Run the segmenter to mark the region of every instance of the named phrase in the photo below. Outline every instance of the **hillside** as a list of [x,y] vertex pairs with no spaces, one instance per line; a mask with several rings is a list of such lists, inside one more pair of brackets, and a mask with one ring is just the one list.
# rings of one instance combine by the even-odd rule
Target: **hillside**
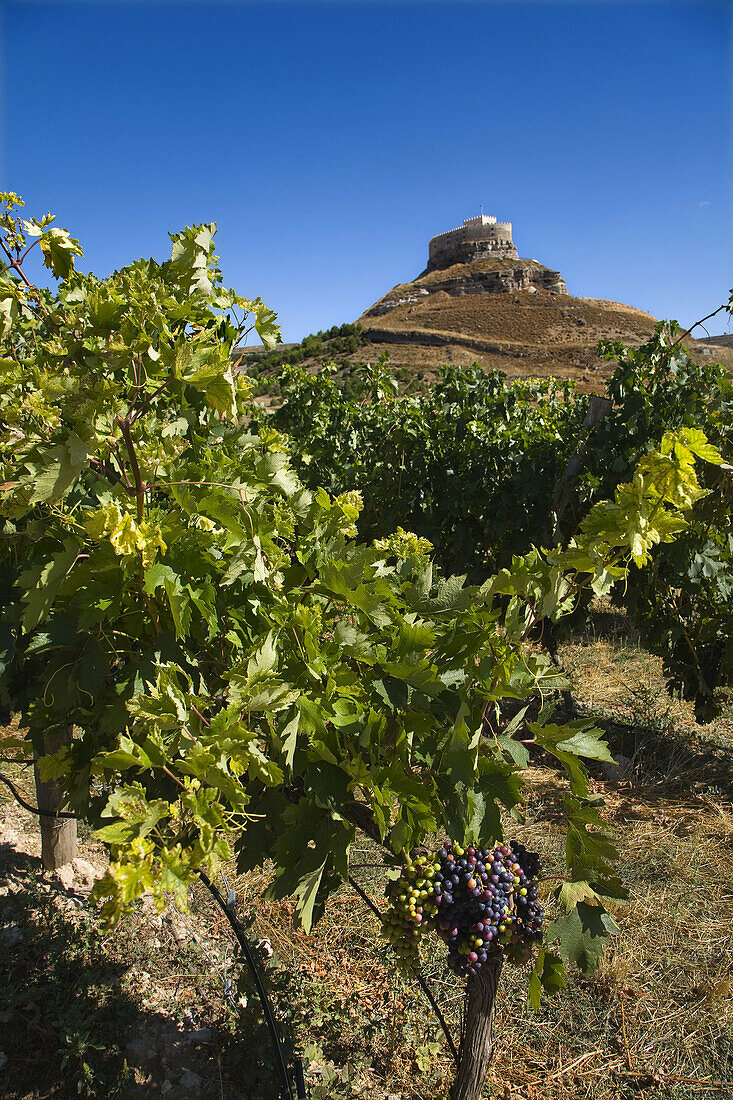
[[446,269],[423,273],[411,283],[399,284],[366,311],[359,321],[377,356],[385,349],[396,362],[429,370],[446,362],[454,364],[480,362],[484,367],[501,369],[511,376],[558,376],[570,378],[589,388],[606,373],[606,365],[595,355],[595,346],[602,337],[637,344],[650,336],[656,319],[650,315],[627,305],[600,300],[576,298],[568,294],[560,274],[533,260],[489,259],[454,265]]
[[[503,370],[510,378],[550,376],[573,379],[584,392],[600,389],[612,366],[599,358],[594,351],[599,340],[610,338],[636,347],[651,336],[656,318],[632,306],[607,300],[574,297],[568,293],[561,274],[533,260],[494,257],[422,272],[415,280],[397,285],[364,312],[356,323],[318,335],[321,342],[310,336],[288,356],[289,346],[278,349],[275,358],[253,350],[244,359],[254,374],[288,361],[314,366],[331,359],[342,365],[374,361],[385,351],[393,368],[428,379],[443,365],[467,365],[478,361],[484,368]],[[724,343],[696,341],[686,337],[685,343],[698,357],[714,357],[733,369],[733,348]]]

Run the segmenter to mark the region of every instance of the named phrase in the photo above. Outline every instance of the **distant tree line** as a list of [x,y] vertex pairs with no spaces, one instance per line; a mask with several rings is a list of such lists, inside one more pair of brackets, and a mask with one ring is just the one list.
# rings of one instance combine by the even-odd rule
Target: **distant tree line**
[[255,377],[279,369],[286,364],[293,365],[318,356],[327,356],[330,360],[337,356],[346,356],[369,343],[368,337],[362,332],[361,326],[357,323],[346,323],[339,326],[334,325],[329,329],[307,335],[299,344],[285,348],[279,347],[262,355],[253,356],[245,361],[248,375]]

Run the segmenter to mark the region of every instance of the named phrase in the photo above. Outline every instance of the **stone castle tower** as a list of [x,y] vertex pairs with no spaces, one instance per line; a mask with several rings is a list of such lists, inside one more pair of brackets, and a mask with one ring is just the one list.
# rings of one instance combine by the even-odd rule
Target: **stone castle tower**
[[458,263],[467,263],[477,260],[500,258],[517,259],[518,254],[512,239],[512,224],[503,222],[499,223],[494,216],[481,215],[463,221],[462,226],[442,233],[432,238],[429,243],[429,256],[427,271],[446,268]]

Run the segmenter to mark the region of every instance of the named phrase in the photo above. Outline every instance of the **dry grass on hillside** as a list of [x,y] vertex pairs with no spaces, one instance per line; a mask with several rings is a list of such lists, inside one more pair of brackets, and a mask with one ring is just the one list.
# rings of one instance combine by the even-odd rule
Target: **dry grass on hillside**
[[542,346],[561,344],[591,348],[602,338],[640,341],[649,337],[655,321],[648,315],[621,305],[538,291],[534,294],[526,290],[506,294],[472,294],[456,298],[443,290],[417,303],[398,306],[383,316],[361,320],[364,328],[391,329],[416,328],[447,333],[455,333],[524,346]]

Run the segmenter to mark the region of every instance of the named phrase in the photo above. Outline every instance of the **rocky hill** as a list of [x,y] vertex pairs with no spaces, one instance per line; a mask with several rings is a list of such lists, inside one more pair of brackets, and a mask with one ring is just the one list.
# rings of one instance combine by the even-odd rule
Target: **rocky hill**
[[[562,274],[534,260],[494,256],[426,270],[411,282],[396,285],[358,318],[359,336],[348,335],[353,346],[346,349],[342,335],[335,342],[324,339],[311,358],[308,340],[292,350],[306,367],[331,358],[342,364],[374,361],[385,351],[393,368],[428,379],[443,365],[465,365],[478,362],[487,369],[500,369],[511,378],[552,376],[573,379],[584,391],[600,390],[613,365],[599,358],[594,351],[599,340],[610,338],[636,347],[650,337],[656,321],[652,315],[628,305],[605,300],[574,297],[568,293]],[[685,338],[685,344],[701,357],[715,357],[733,369],[733,346]],[[287,350],[278,348],[278,360],[286,361]],[[251,358],[256,373],[258,356]],[[266,356],[259,361],[267,371]],[[355,329],[348,324],[338,332]]]
[[654,317],[630,306],[602,300],[576,298],[568,294],[562,275],[534,260],[492,258],[421,273],[413,282],[397,285],[366,311],[359,320],[376,356],[386,349],[394,362],[431,371],[443,363],[461,364],[477,361],[487,368],[498,368],[513,376],[557,376],[573,378],[585,388],[595,388],[608,366],[595,355],[595,346],[602,337],[637,344],[644,341],[653,331]]

